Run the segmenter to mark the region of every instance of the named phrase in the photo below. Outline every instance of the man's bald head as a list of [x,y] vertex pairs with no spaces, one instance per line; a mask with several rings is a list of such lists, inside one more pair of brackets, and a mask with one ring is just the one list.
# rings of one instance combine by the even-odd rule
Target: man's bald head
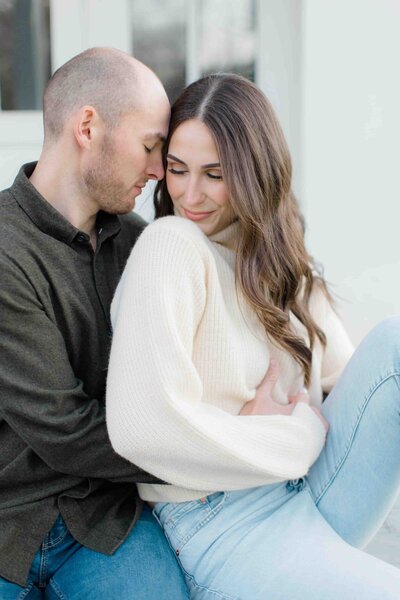
[[123,116],[129,112],[141,107],[146,101],[146,86],[151,85],[162,86],[155,74],[141,62],[121,51],[110,48],[91,48],[74,57],[62,66],[54,73],[47,86],[44,96],[44,119],[45,141],[50,142],[55,141],[61,134],[67,120],[76,110],[85,105],[94,107],[109,129],[113,128]]

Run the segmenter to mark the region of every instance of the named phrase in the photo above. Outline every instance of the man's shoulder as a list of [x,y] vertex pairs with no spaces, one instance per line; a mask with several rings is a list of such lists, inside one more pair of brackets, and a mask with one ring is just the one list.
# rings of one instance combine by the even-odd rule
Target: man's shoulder
[[136,240],[148,224],[141,216],[136,213],[132,212],[125,215],[120,215],[119,218],[121,226],[121,231],[124,237],[128,237],[133,243]]
[[0,210],[3,211],[7,211],[8,208],[16,204],[16,201],[14,197],[11,192],[11,188],[7,188],[0,191]]
[[129,213],[124,215],[120,215],[119,218],[123,226],[131,229],[138,230],[142,231],[148,224],[139,214],[134,212]]
[[9,188],[4,190],[0,191],[0,247],[4,243],[8,244],[10,239],[15,239],[15,236],[18,236],[19,231],[23,229],[22,224],[23,221],[19,207]]

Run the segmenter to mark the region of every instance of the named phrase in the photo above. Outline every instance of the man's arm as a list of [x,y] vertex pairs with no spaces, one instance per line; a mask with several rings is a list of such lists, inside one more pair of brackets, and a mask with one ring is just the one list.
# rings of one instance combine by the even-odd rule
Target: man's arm
[[7,259],[0,261],[1,278],[0,289],[0,414],[15,432],[53,470],[66,474],[83,477],[103,478],[111,481],[144,482],[159,482],[156,478],[148,474],[116,454],[110,444],[105,423],[105,407],[103,402],[87,396],[83,389],[83,384],[74,375],[63,338],[57,326],[46,313],[33,287],[21,269]]

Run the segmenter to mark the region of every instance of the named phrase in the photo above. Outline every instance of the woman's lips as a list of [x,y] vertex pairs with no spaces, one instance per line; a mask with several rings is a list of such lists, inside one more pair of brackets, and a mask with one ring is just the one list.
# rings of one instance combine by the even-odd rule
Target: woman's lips
[[183,209],[185,216],[189,219],[193,221],[200,221],[206,218],[214,212],[215,211],[201,212],[192,212],[186,209]]

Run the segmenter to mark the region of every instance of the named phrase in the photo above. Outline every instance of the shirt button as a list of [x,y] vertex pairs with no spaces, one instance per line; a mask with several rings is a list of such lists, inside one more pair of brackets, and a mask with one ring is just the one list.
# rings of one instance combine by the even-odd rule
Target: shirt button
[[82,243],[88,242],[87,241],[87,237],[83,234],[81,233],[76,236],[76,238],[77,242]]

